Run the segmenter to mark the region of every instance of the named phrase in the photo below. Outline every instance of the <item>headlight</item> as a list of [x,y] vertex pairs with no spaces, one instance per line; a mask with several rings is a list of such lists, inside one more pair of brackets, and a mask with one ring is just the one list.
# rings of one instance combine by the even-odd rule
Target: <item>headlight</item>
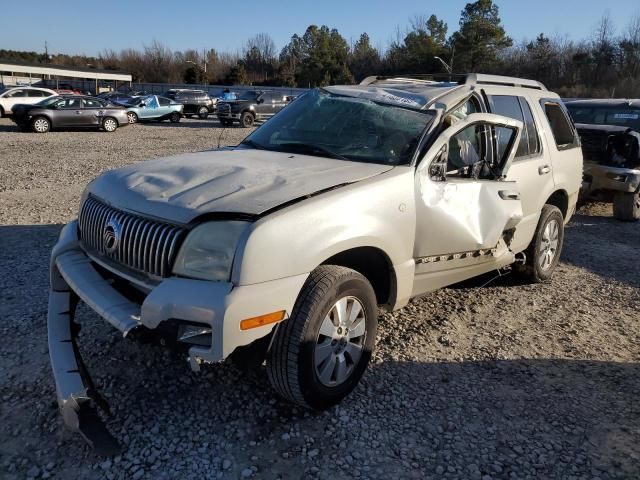
[[173,272],[175,274],[198,279],[218,281],[229,281],[236,248],[240,237],[249,224],[242,221],[214,221],[200,225],[188,234],[179,252],[174,265]]

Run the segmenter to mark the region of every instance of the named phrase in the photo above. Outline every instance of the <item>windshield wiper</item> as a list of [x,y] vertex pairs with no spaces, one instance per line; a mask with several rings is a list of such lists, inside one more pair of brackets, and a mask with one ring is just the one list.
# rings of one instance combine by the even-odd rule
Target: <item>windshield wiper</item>
[[278,147],[291,148],[300,151],[300,153],[317,154],[321,154],[331,158],[349,161],[351,161],[350,159],[344,156],[327,149],[321,146],[314,144],[291,142],[287,143],[281,143],[277,145]]

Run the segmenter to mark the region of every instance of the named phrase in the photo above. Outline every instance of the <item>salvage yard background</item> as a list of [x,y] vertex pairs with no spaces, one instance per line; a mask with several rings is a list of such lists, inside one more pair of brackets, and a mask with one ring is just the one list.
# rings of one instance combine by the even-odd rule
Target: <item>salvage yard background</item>
[[610,205],[594,204],[582,208],[568,226],[562,262],[549,285],[521,285],[508,275],[483,286],[491,276],[435,292],[394,313],[382,316],[375,355],[363,381],[343,404],[321,414],[302,411],[275,397],[262,371],[245,376],[228,364],[209,365],[199,374],[192,373],[183,358],[164,349],[125,340],[94,313],[81,306],[78,317],[84,329],[79,342],[91,373],[114,410],[108,427],[127,446],[122,455],[108,460],[95,457],[80,439],[61,428],[48,359],[46,325],[49,253],[63,224],[76,216],[80,194],[87,182],[105,170],[155,157],[238,143],[249,131],[238,128],[221,129],[216,121],[187,120],[177,124],[132,125],[113,134],[86,132],[54,132],[44,135],[21,133],[6,119],[0,120],[0,407],[0,479],[49,478],[188,479],[219,478],[400,478],[565,478],[636,479],[640,477],[640,225],[612,220]]

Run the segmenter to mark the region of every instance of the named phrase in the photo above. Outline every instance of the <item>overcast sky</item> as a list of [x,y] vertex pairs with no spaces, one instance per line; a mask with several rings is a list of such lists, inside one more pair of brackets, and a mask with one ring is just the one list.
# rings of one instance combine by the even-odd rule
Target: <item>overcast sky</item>
[[[356,40],[363,31],[368,32],[375,46],[385,48],[395,36],[396,28],[406,29],[409,18],[416,14],[434,14],[448,22],[450,34],[457,29],[460,13],[467,1],[407,0],[319,0],[277,0],[270,2],[253,0],[233,1],[191,0],[180,2],[141,0],[116,0],[75,3],[52,3],[48,0],[4,1],[0,9],[0,49],[44,51],[44,42],[48,42],[50,53],[62,53],[95,55],[106,49],[139,48],[155,39],[175,50],[213,48],[222,51],[240,51],[248,38],[256,33],[267,32],[272,36],[278,49],[285,45],[293,33],[303,33],[309,24],[326,25],[338,29],[347,40]],[[534,38],[540,31],[548,35],[563,35],[575,40],[590,37],[601,16],[607,11],[618,31],[625,29],[631,16],[640,13],[640,0],[617,0],[613,2],[590,0],[538,0],[532,1],[498,0],[501,17],[509,35],[517,41]]]

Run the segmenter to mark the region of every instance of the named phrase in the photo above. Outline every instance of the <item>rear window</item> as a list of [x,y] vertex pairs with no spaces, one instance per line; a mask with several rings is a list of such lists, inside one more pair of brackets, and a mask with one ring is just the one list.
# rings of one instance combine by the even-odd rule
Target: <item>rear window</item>
[[550,125],[554,138],[556,144],[559,149],[567,149],[579,146],[578,138],[574,128],[569,118],[561,104],[556,101],[541,100],[541,102]]

